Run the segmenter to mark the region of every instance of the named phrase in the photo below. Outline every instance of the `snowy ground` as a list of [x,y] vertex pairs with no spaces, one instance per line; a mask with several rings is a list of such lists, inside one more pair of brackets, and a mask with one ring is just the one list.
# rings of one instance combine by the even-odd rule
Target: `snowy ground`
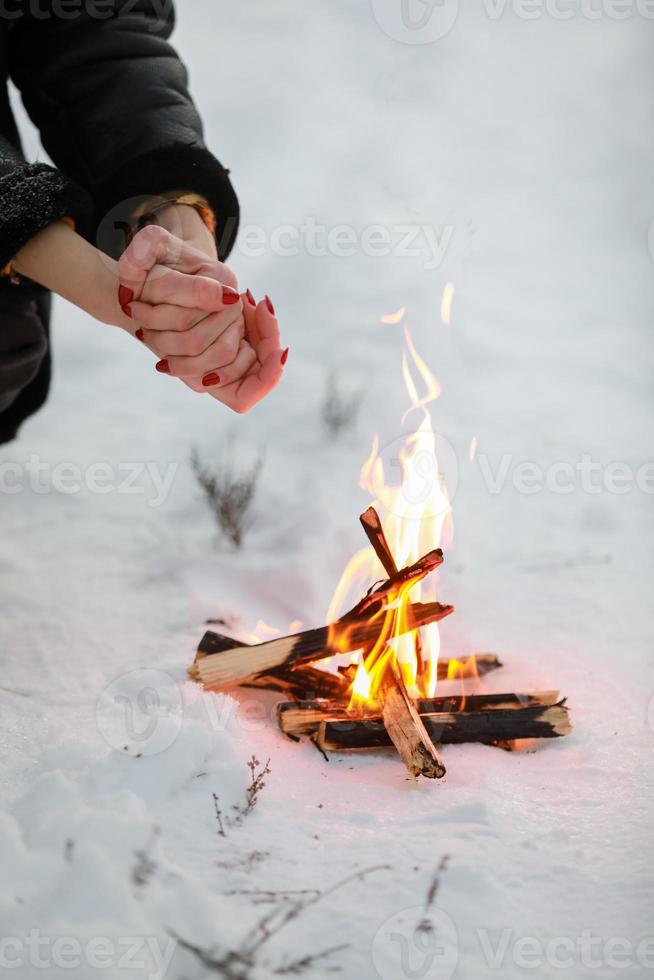
[[[50,403],[0,461],[47,463],[40,486],[2,495],[1,874],[2,967],[23,978],[74,976],[198,978],[221,975],[170,939],[174,934],[220,958],[257,938],[256,924],[271,911],[313,894],[375,867],[309,907],[261,947],[245,976],[262,979],[330,946],[346,947],[302,969],[315,979],[338,967],[347,978],[644,977],[652,973],[652,754],[654,714],[650,619],[652,560],[651,400],[654,271],[646,240],[654,210],[651,60],[654,25],[633,8],[625,20],[583,17],[522,19],[507,9],[493,20],[481,3],[467,4],[448,35],[432,44],[401,43],[382,30],[368,3],[244,3],[181,2],[178,36],[206,122],[209,142],[233,172],[248,224],[272,231],[282,225],[383,225],[397,242],[401,225],[429,226],[447,246],[440,266],[423,256],[309,255],[305,238],[294,255],[248,255],[243,240],[232,261],[243,284],[274,299],[291,353],[284,385],[249,417],[238,418],[155,373],[149,352],[59,303],[56,316],[56,381]],[[259,617],[282,629],[295,617],[320,624],[341,570],[362,539],[356,517],[369,501],[356,482],[375,430],[386,445],[398,437],[407,396],[401,378],[402,329],[378,321],[404,304],[417,346],[443,384],[433,419],[459,456],[454,535],[440,591],[458,610],[442,629],[446,653],[497,649],[509,665],[487,682],[489,690],[559,687],[570,699],[576,729],[570,738],[525,755],[465,745],[444,750],[449,775],[439,784],[409,783],[396,759],[382,754],[324,761],[311,745],[293,745],[278,734],[265,696],[265,719],[185,682],[185,671],[208,616],[229,616],[250,629]],[[187,462],[192,443],[209,459],[225,458],[233,437],[243,464],[266,448],[251,531],[238,555],[223,546]],[[330,443],[320,420],[328,370],[346,385],[367,386],[357,427]],[[243,802],[252,753],[273,769],[254,812],[218,835],[212,792],[226,814]],[[590,455],[595,493],[576,469],[571,492],[520,492],[518,465],[530,461],[560,479]],[[59,464],[109,463],[116,476],[110,493],[61,492]],[[447,854],[436,902],[437,944],[413,929],[434,873]],[[141,494],[118,492],[128,463],[145,463]],[[457,285],[450,329],[440,323],[440,297],[446,281]],[[149,686],[162,698],[153,731],[142,729]],[[160,507],[151,473],[174,474]],[[506,480],[493,493],[489,481],[507,454]],[[473,434],[480,448],[475,464],[466,455]],[[615,461],[628,466],[621,493]]]

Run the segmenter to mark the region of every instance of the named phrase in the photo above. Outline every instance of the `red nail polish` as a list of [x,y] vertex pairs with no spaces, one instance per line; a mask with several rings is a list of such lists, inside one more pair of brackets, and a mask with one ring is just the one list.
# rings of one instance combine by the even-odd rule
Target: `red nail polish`
[[216,385],[220,383],[220,376],[215,372],[211,372],[206,375],[202,378],[202,383],[204,387],[211,387]]
[[254,297],[252,293],[249,288],[246,291],[246,296],[251,306],[256,306],[256,302]]
[[289,352],[289,348],[286,348],[283,352],[281,356],[281,364],[283,367],[286,363],[288,356]]
[[140,327],[135,333],[136,338],[140,341],[144,343],[144,333],[143,331]]
[[155,366],[156,370],[160,373],[167,374],[171,373],[169,364],[167,359],[163,359],[158,362]]
[[238,292],[230,287],[223,284],[222,293],[222,299],[224,305],[232,305],[238,302],[240,298],[240,296]]
[[125,315],[131,317],[131,309],[129,305],[134,300],[134,294],[132,289],[123,285],[119,286],[118,294],[119,304]]
[[266,305],[268,310],[270,314],[274,316],[275,314],[275,310],[272,302],[268,296],[266,294],[265,299]]

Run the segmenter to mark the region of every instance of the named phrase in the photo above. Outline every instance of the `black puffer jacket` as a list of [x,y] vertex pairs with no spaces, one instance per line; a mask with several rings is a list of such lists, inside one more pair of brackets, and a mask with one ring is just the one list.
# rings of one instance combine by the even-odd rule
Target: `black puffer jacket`
[[[5,86],[0,79],[0,268],[4,267],[27,241],[51,222],[66,215],[74,218],[78,231],[105,250],[117,254],[124,242],[124,226],[135,199],[172,191],[193,191],[207,199],[216,216],[218,252],[224,259],[232,245],[238,225],[238,203],[226,170],[204,146],[201,121],[189,94],[185,68],[168,42],[175,17],[171,0],[12,0],[4,0],[0,29],[0,69],[4,72]],[[38,286],[0,283],[0,442],[13,437],[21,421],[45,400],[49,375],[47,296]],[[6,79],[12,78],[55,166],[25,162],[7,94]]]

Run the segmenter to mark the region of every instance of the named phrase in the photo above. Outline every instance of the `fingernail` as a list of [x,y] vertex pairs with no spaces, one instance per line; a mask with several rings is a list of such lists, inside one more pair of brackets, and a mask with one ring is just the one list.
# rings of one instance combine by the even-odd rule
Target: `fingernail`
[[275,315],[275,310],[272,302],[268,296],[266,294],[265,299],[266,305],[268,310],[271,315]]
[[119,286],[118,294],[119,304],[125,315],[131,317],[131,309],[129,304],[134,300],[134,294],[132,289],[123,285]]
[[246,291],[246,296],[250,305],[255,306],[256,306],[256,302],[254,297],[252,293],[249,288]]
[[202,383],[204,387],[211,387],[216,385],[220,383],[220,376],[215,372],[210,372],[202,378]]
[[229,286],[223,285],[222,299],[224,305],[232,305],[238,302],[240,298],[240,296],[238,292]]
[[285,365],[288,357],[289,352],[289,348],[287,348],[282,352],[281,359],[281,366]]
[[135,333],[136,338],[140,341],[144,343],[144,334],[143,330],[139,328]]
[[163,359],[158,362],[155,366],[156,370],[160,373],[167,374],[171,373],[169,364],[167,359]]

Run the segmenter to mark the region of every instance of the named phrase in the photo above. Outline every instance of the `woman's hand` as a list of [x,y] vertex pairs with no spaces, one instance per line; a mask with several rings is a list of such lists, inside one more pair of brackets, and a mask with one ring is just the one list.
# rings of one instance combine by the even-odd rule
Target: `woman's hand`
[[237,413],[245,413],[266,396],[278,383],[281,378],[288,355],[288,348],[281,350],[279,328],[272,304],[268,297],[258,304],[248,289],[243,298],[245,325],[245,342],[253,351],[255,358],[245,373],[239,379],[230,382],[224,373],[216,380],[205,376],[203,381],[210,395]]
[[193,390],[210,394],[237,412],[246,412],[278,383],[288,352],[280,349],[278,325],[269,299],[257,305],[249,291],[241,297],[236,291],[236,279],[227,266],[177,238],[159,226],[148,226],[136,235],[119,262],[121,307],[141,327],[135,332],[161,359],[157,365],[158,371],[180,377]]

